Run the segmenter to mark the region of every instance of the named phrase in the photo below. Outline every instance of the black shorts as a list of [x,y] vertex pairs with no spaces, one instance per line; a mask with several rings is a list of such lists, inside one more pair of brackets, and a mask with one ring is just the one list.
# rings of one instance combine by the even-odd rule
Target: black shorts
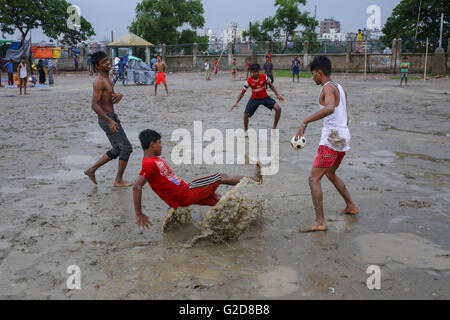
[[276,101],[269,96],[268,97],[261,99],[250,99],[246,107],[245,112],[246,113],[248,113],[250,118],[252,117],[260,105],[264,105],[266,107],[271,111],[276,103]]

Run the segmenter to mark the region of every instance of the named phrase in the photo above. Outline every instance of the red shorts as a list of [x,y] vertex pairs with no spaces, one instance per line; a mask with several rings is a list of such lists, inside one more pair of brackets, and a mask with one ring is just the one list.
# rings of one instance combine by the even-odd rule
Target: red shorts
[[162,83],[166,83],[165,75],[166,74],[162,72],[158,72],[157,75],[156,80],[156,84],[160,85],[162,81]]
[[313,166],[315,168],[332,168],[335,164],[337,169],[340,165],[346,154],[345,152],[339,152],[325,146],[320,146],[318,150],[318,155]]
[[220,199],[216,192],[216,191],[222,180],[221,174],[216,174],[214,175],[195,180],[189,184],[190,189],[188,197],[181,203],[181,207],[186,207],[192,205],[214,206],[218,203]]

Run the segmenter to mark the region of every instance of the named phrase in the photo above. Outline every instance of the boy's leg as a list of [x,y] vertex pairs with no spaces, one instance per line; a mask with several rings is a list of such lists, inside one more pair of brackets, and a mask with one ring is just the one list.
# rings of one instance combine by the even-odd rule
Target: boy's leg
[[408,73],[405,73],[405,86],[407,86],[408,80]]
[[333,167],[326,171],[326,175],[328,179],[332,182],[335,187],[344,199],[346,203],[346,207],[345,209],[341,211],[341,213],[346,214],[355,214],[353,215],[359,214],[359,211],[356,206],[353,202],[347,189],[343,181],[336,175],[337,165],[335,164],[334,163]]
[[121,159],[119,159],[117,176],[116,177],[114,186],[117,187],[129,187],[133,185],[134,184],[124,180],[123,179],[123,175],[127,166],[128,162]]
[[88,169],[84,172],[91,180],[94,184],[98,184],[96,180],[95,173],[99,168],[112,160],[109,156],[105,154],[105,155],[102,156],[92,167]]
[[249,115],[248,113],[244,113],[244,128],[246,135],[248,131],[249,121]]
[[301,229],[300,232],[304,232],[327,231],[327,227],[324,215],[323,208],[323,194],[321,186],[321,180],[323,176],[329,168],[313,168],[310,175],[308,180],[311,191],[312,198],[315,211],[316,218],[311,227],[305,229]]
[[275,104],[273,108],[273,109],[275,112],[274,120],[273,129],[276,129],[280,119],[282,110],[280,106],[277,104]]
[[157,94],[157,90],[158,84],[155,84],[155,97]]
[[[234,186],[238,184],[243,178],[247,178],[244,176],[229,176],[225,174],[221,174],[222,178],[221,183],[219,184]],[[258,183],[262,184],[263,182],[263,178],[261,172],[261,165],[259,161],[257,161],[256,166],[256,172],[254,177],[247,177]]]
[[164,84],[167,95],[169,94],[168,91],[168,89],[166,81],[165,80]]
[[[244,177],[232,177],[225,174],[217,174],[210,176],[206,177],[195,180],[189,184],[190,189],[189,193],[189,197],[181,204],[182,207],[186,207],[191,205],[214,206],[218,203],[220,199],[216,192],[218,186],[222,184],[225,185],[236,186]],[[262,184],[263,180],[261,172],[261,167],[258,161],[256,165],[257,172],[254,177],[248,177],[258,183]]]

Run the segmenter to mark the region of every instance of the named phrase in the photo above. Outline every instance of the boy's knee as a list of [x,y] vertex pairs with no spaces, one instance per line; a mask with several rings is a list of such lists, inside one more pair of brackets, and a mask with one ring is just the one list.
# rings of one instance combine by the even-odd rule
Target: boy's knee
[[116,148],[113,148],[113,149],[107,152],[106,155],[112,160],[114,160],[118,158],[120,154],[120,150]]
[[315,175],[313,174],[315,173],[311,173],[308,178],[308,181],[310,185],[314,185],[315,184],[320,183],[321,178]]
[[277,103],[274,107],[274,111],[277,113],[281,113],[282,111],[282,109]]
[[133,151],[131,144],[127,144],[123,146],[122,146],[120,150],[120,159],[124,161],[128,162],[129,158],[130,158],[131,154]]

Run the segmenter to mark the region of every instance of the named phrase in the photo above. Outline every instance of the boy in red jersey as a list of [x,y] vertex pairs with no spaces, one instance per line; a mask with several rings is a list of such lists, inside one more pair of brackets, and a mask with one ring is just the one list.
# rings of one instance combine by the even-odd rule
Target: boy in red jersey
[[[222,184],[227,185],[236,185],[245,177],[233,177],[223,174],[217,174],[195,180],[188,184],[174,174],[165,161],[159,157],[162,151],[161,138],[160,134],[152,130],[144,130],[139,135],[144,154],[141,172],[133,188],[133,196],[137,223],[139,228],[150,230],[151,223],[146,215],[142,211],[142,188],[148,182],[154,192],[165,202],[172,208],[176,210],[180,207],[186,207],[191,205],[214,206],[220,201],[219,196],[215,193],[218,186]],[[252,179],[261,184],[263,180],[261,173],[261,167],[258,161],[256,165],[257,171],[256,175]]]
[[245,82],[244,87],[234,106],[232,107],[231,112],[235,109],[245,94],[248,88],[252,88],[252,95],[247,105],[244,115],[244,128],[247,137],[248,135],[248,126],[249,120],[254,114],[260,105],[263,105],[269,109],[275,111],[275,115],[273,129],[276,129],[280,118],[282,109],[276,101],[269,96],[266,89],[266,85],[270,87],[280,101],[284,101],[284,99],[280,96],[269,78],[264,74],[260,74],[260,64],[253,64],[251,68],[251,77]]

